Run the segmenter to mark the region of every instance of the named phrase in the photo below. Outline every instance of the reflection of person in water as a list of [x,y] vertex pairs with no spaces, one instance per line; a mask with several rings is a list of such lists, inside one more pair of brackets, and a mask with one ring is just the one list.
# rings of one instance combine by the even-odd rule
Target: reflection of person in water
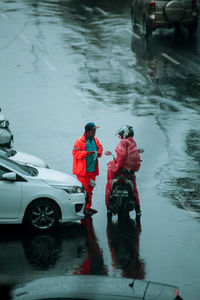
[[108,275],[108,272],[104,263],[102,251],[99,246],[98,243],[97,237],[96,237],[91,217],[88,217],[81,221],[83,227],[85,228],[86,232],[86,243],[88,250],[88,255],[85,261],[79,267],[74,273],[76,275]]
[[138,279],[145,279],[145,266],[144,261],[140,259],[139,254],[139,240],[141,229],[140,224],[136,224],[134,221],[129,218],[125,223],[116,223],[109,221],[107,225],[107,234],[108,242],[112,258],[113,265],[114,269],[122,270],[122,277]]

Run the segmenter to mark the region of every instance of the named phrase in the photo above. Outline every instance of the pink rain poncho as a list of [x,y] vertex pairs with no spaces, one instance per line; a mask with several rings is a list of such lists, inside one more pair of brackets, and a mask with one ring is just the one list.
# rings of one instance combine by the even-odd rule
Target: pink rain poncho
[[[115,150],[117,155],[117,156],[114,161],[111,161],[108,166],[107,176],[106,195],[106,206],[108,206],[108,198],[110,194],[111,190],[111,185],[113,177],[114,177],[121,168],[125,168],[134,171],[132,172],[136,172],[139,170],[140,166],[140,157],[139,153],[137,149],[137,145],[132,136],[121,140],[120,141]],[[134,193],[136,197],[136,201],[139,205],[141,203],[140,202],[137,189],[136,184],[135,176],[133,174]]]

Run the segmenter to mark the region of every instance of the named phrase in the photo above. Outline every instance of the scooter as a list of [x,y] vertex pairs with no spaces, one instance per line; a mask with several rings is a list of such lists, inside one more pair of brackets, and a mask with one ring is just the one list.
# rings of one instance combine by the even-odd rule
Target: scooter
[[[107,214],[108,221],[112,219],[112,215],[118,215],[118,221],[122,221],[127,219],[129,216],[129,212],[135,209],[136,199],[134,195],[134,191],[133,180],[134,173],[130,170],[123,168],[121,168],[119,172],[117,174],[112,180],[111,187],[111,192],[109,196],[109,204]],[[106,151],[104,154],[108,156],[112,156],[114,161],[115,157],[110,151]]]

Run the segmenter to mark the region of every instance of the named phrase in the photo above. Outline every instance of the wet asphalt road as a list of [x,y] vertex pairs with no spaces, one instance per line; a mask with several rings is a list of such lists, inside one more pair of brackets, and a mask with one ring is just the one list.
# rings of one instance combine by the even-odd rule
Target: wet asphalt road
[[111,276],[130,277],[177,285],[184,299],[197,300],[200,296],[199,262],[200,232],[199,214],[200,210],[199,166],[200,160],[200,119],[199,115],[200,89],[200,28],[195,39],[190,39],[184,29],[177,39],[171,30],[156,31],[148,45],[144,41],[141,31],[132,32],[130,16],[130,1],[92,1],[87,0],[55,1],[8,1],[2,0],[0,6],[1,43],[0,47],[1,79],[1,96],[0,107],[9,120],[14,136],[14,147],[22,151],[33,154],[45,159],[52,168],[72,174],[72,157],[71,152],[75,139],[82,134],[85,123],[93,121],[100,126],[96,134],[106,150],[114,151],[118,141],[115,132],[122,124],[132,124],[135,129],[135,141],[146,151],[142,155],[142,166],[137,175],[137,184],[141,201],[142,215],[140,228],[133,222],[135,215],[131,213],[131,222],[121,228],[114,217],[112,224],[107,224],[104,200],[108,157],[104,156],[100,159],[100,171],[93,197],[93,206],[99,213],[83,224],[69,224],[62,226],[56,234],[28,234],[22,230],[20,226],[0,226],[0,261],[1,271],[11,275],[20,282],[30,279],[51,275],[72,274],[98,274]]

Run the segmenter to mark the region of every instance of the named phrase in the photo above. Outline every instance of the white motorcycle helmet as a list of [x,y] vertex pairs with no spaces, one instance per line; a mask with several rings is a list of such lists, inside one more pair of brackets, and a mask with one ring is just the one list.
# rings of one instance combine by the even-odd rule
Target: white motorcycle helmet
[[119,136],[120,139],[123,139],[129,137],[134,136],[134,132],[133,127],[128,125],[125,125],[122,127],[118,130],[117,129],[116,135]]

